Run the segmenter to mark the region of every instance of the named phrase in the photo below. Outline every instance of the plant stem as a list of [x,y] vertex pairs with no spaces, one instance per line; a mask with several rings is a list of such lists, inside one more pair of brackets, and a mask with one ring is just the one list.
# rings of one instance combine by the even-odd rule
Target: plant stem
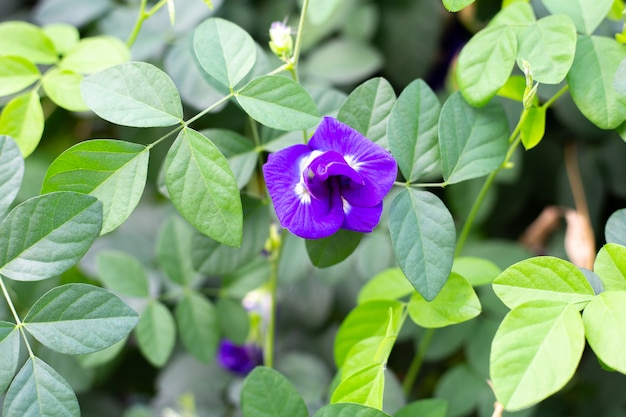
[[0,287],[7,303],[16,322],[16,327],[18,328],[27,348],[30,358],[34,357],[34,354],[28,341],[27,337],[23,328],[23,324],[20,319],[15,308],[7,288],[1,275],[0,276]]
[[130,49],[136,40],[137,37],[145,20],[146,20],[156,13],[158,10],[166,4],[168,0],[161,0],[156,4],[148,11],[146,12],[147,0],[141,0],[140,9],[136,20],[133,28],[126,43],[127,47]]
[[187,121],[183,123],[184,127],[188,127],[189,125],[202,117],[217,107],[231,99],[235,94],[236,93],[232,92],[230,93],[213,104]]
[[426,329],[420,342],[416,354],[413,358],[403,382],[403,391],[406,397],[408,396],[413,386],[422,364],[427,350],[430,345],[435,329],[431,328]]
[[[274,347],[276,323],[276,304],[278,281],[278,265],[279,263],[282,245],[282,238],[279,238],[280,242],[272,250],[269,258],[270,266],[270,277],[267,286],[269,293],[270,305],[267,326],[265,334],[263,354],[264,358],[264,365],[268,367],[273,367]],[[273,241],[272,232],[270,229],[270,241]]]
[[300,52],[301,50],[303,33],[306,15],[308,8],[309,4],[309,0],[304,0],[302,6],[301,12],[295,44],[294,48],[293,61],[292,59],[293,68],[296,69],[299,61]]

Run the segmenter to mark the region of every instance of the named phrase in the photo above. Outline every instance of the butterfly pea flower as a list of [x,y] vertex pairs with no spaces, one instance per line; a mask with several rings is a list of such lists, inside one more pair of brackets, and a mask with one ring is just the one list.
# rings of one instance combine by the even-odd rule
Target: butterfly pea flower
[[217,362],[224,368],[239,375],[245,376],[258,365],[262,364],[263,360],[262,350],[259,346],[253,343],[238,345],[227,339],[223,339],[218,347]]
[[349,126],[331,117],[325,117],[307,144],[294,145],[269,155],[267,163],[262,167],[269,192],[280,224],[294,234],[307,239],[317,239],[330,236],[341,228],[358,232],[371,232],[378,224],[382,210],[382,200],[392,187],[397,175],[397,164],[390,153]]

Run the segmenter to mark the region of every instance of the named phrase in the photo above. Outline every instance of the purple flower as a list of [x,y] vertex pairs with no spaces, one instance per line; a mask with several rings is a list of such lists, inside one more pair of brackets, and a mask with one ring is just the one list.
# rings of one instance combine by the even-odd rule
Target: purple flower
[[309,239],[329,237],[341,228],[359,232],[371,232],[378,224],[382,210],[382,200],[392,187],[397,175],[397,164],[389,152],[371,141],[352,128],[330,117],[325,117],[307,145],[294,145],[270,155],[263,169],[268,189],[281,225],[297,236]]
[[220,342],[218,349],[217,358],[219,364],[223,367],[237,374],[245,376],[256,366],[261,364],[263,360],[262,355],[262,351],[259,346],[253,344],[237,345],[226,339],[225,339]]

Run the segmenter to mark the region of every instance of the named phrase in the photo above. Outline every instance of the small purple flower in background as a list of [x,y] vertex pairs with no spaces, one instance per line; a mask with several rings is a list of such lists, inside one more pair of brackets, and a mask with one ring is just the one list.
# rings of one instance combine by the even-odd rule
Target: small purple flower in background
[[261,348],[255,344],[237,345],[226,339],[224,339],[219,344],[217,357],[218,363],[224,368],[243,376],[247,375],[253,368],[263,363],[263,357]]
[[263,169],[268,189],[281,225],[297,236],[308,239],[316,239],[330,236],[341,228],[359,232],[371,232],[378,224],[382,210],[382,200],[392,187],[397,175],[397,164],[391,154],[350,127],[330,117],[325,117],[307,145],[294,145],[270,155]]

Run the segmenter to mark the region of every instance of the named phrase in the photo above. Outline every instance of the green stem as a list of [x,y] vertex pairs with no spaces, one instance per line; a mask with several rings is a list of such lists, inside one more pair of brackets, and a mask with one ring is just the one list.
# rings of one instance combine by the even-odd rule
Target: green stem
[[278,282],[278,267],[282,245],[282,244],[272,252],[269,259],[270,265],[270,275],[267,287],[269,292],[270,302],[270,308],[266,331],[265,333],[263,354],[264,358],[264,365],[271,368],[273,367],[274,350],[274,346],[276,326],[276,302]]
[[296,38],[292,63],[294,69],[296,69],[298,64],[301,50],[303,33],[306,15],[309,5],[309,0],[304,0],[302,6],[300,18]]
[[30,358],[34,357],[34,354],[32,350],[29,342],[24,330],[23,325],[15,308],[7,288],[1,275],[0,278],[0,287],[7,303],[16,322],[16,327],[18,328],[27,348]]
[[188,127],[189,125],[202,117],[217,107],[231,99],[235,94],[236,93],[232,92],[227,95],[210,106],[187,121],[183,123],[184,127]]
[[145,14],[146,8],[147,0],[141,0],[140,9],[137,19],[129,37],[126,43],[129,50],[134,43],[146,18],[146,12]]
[[403,382],[403,390],[406,396],[408,396],[413,386],[418,374],[429,346],[430,346],[435,329],[431,328],[426,329],[420,342],[416,354],[413,358]]
[[544,103],[541,107],[549,108],[557,99],[561,97],[564,93],[568,91],[569,87],[570,86],[566,85],[560,89],[557,93]]

